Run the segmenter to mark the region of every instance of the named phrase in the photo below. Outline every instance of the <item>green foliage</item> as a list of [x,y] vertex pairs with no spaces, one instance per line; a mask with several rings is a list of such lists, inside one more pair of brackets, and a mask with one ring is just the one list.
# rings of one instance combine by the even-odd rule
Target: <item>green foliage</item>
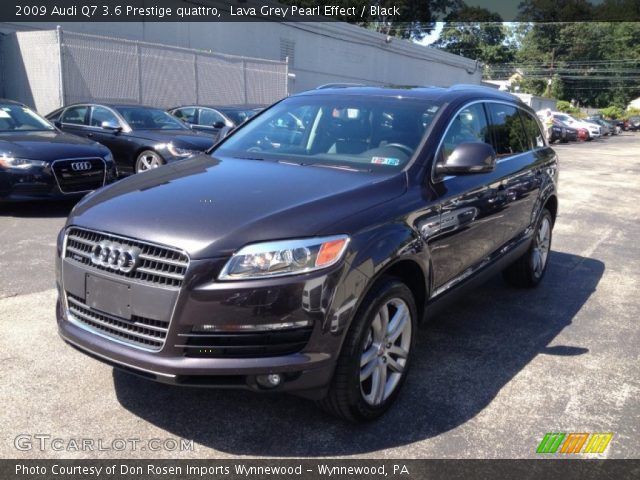
[[[514,55],[514,48],[507,43],[507,29],[501,24],[502,20],[500,16],[484,8],[464,6],[448,15],[445,19],[445,25],[439,39],[433,45],[443,50],[469,58],[479,60],[488,65],[499,64],[513,61]],[[492,72],[489,67],[485,72],[485,76],[491,78]]]
[[551,80],[551,81],[548,85],[546,90],[544,96],[555,99],[559,100],[564,98],[564,84],[562,80],[559,75],[554,75]]
[[617,106],[613,105],[606,108],[600,110],[600,113],[607,118],[615,120],[621,118],[624,114],[624,110]]
[[580,113],[580,109],[576,107],[574,107],[567,101],[566,101],[561,100],[557,102],[557,107],[556,105],[557,110],[563,112],[571,114],[576,114]]
[[[528,83],[539,88],[540,82],[544,82],[543,91],[559,99],[575,101],[577,105],[604,108],[610,106],[625,108],[630,100],[640,95],[640,84],[637,80],[640,67],[640,22],[577,22],[573,23],[517,23],[512,29],[513,42],[518,46],[513,64],[494,67],[494,71],[500,74],[499,78],[509,77],[518,69]],[[547,2],[530,0],[522,3],[521,7],[545,4],[551,8],[552,3],[560,3],[560,9],[572,7],[580,11],[585,7],[582,2]],[[548,87],[548,80],[557,78],[562,82],[562,88]],[[533,11],[520,9],[528,13],[527,18],[536,18]]]

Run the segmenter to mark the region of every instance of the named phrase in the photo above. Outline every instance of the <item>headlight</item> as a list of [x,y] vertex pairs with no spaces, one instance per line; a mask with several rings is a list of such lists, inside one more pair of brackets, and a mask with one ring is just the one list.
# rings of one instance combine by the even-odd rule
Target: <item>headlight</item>
[[172,143],[168,143],[167,148],[170,154],[175,157],[187,157],[196,153],[198,153],[197,151],[183,148],[176,147]]
[[109,151],[104,157],[105,162],[109,163],[113,163],[114,162],[114,158],[111,152]]
[[344,234],[330,237],[278,241],[255,244],[246,246],[233,255],[227,263],[219,276],[219,280],[243,280],[306,273],[334,265],[342,258],[350,238]]
[[2,155],[0,158],[0,165],[1,167],[17,169],[28,169],[34,167],[43,167],[47,164],[45,161],[19,158]]

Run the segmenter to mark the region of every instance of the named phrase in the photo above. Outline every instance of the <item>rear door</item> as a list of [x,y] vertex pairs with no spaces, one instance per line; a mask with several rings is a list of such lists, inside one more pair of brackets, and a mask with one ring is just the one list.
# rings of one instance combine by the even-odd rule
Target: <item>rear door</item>
[[501,178],[494,204],[501,209],[501,223],[504,230],[503,244],[515,239],[531,224],[532,216],[540,185],[540,172],[536,167],[545,146],[544,140],[537,121],[527,112],[511,104],[492,102],[487,105],[490,116],[493,141],[497,159],[496,170]]

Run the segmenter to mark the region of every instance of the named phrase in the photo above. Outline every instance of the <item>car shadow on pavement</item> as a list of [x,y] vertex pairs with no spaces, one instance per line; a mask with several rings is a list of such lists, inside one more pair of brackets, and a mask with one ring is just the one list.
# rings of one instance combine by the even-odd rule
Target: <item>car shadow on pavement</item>
[[193,440],[200,445],[233,455],[270,456],[332,456],[364,454],[382,449],[399,447],[439,435],[465,423],[483,411],[503,387],[539,354],[571,356],[587,354],[589,350],[576,346],[548,346],[573,319],[597,287],[606,266],[601,261],[559,252],[552,252],[546,277],[537,289],[523,290],[507,287],[499,276],[468,295],[420,329],[414,354],[412,370],[394,407],[381,419],[368,425],[351,425],[334,418],[314,407],[313,403],[293,396],[255,393],[242,391],[184,388],[159,384],[115,370],[113,376],[117,397],[122,406],[134,414],[173,435]]
[[78,201],[78,199],[69,199],[65,200],[37,201],[32,201],[0,204],[0,217],[41,218],[66,218],[72,209]]

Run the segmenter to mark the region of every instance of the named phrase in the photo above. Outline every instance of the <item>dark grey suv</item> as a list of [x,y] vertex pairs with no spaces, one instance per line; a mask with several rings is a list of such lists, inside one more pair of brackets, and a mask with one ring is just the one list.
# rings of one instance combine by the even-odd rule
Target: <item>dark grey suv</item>
[[557,206],[557,156],[546,143],[536,115],[515,97],[488,88],[464,86],[449,88],[329,88],[288,97],[240,127],[210,152],[126,179],[86,197],[72,211],[58,241],[57,281],[59,292],[57,315],[60,334],[67,342],[91,356],[144,377],[173,384],[246,388],[258,391],[288,391],[317,400],[330,411],[352,421],[366,421],[381,415],[396,398],[410,365],[418,324],[457,292],[500,270],[511,284],[529,288],[539,284],[546,270]]

